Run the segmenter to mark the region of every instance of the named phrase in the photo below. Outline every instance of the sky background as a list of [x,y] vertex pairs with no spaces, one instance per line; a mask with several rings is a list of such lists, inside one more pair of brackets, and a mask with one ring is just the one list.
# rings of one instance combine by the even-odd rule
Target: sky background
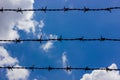
[[[6,12],[0,13],[0,39],[14,39],[18,38],[23,39],[39,38],[42,34],[43,38],[56,38],[60,37],[61,34],[63,38],[74,38],[83,36],[86,38],[100,38],[101,36],[109,38],[120,38],[120,23],[119,25],[120,11],[118,10],[113,10],[112,13],[106,12],[108,11],[92,12],[87,12],[85,13],[80,11],[56,12],[24,12],[23,14],[14,12]],[[30,66],[34,65],[37,67],[48,67],[49,65],[55,67],[65,67],[69,65],[73,67],[105,67],[116,68],[120,68],[120,63],[119,65],[120,57],[120,46],[119,42],[106,42],[108,41],[102,42],[97,41],[95,42],[91,41],[91,42],[69,41],[68,42],[64,41],[60,42],[54,41],[55,42],[49,41],[48,42],[44,42],[40,44],[39,42],[24,42],[16,44],[17,43],[0,43],[0,66],[6,66],[10,65],[19,66]],[[14,71],[0,69],[0,80],[56,80],[54,79],[61,80],[120,80],[120,75],[118,71],[107,72],[105,71],[78,71],[67,72],[63,70],[44,71],[38,70],[32,71],[24,69],[22,70],[12,70]],[[21,8],[29,9],[45,7],[46,6],[49,8],[62,8],[66,7],[73,8],[82,8],[86,7],[93,8],[98,8],[115,7],[120,5],[120,0],[97,0],[99,1],[94,0],[88,1],[90,0],[51,0],[53,1],[45,0],[0,0],[0,7],[7,8],[14,8],[16,9],[20,7]]]

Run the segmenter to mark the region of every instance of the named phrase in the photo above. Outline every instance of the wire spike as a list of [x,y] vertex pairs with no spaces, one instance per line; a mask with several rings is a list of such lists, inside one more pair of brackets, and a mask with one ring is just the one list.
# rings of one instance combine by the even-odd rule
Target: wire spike
[[79,38],[80,41],[84,41],[84,37],[82,36],[83,37]]
[[105,10],[109,11],[111,14],[111,8],[106,8]]
[[23,14],[23,12],[22,8],[18,8],[16,11],[17,12],[21,12],[19,13]]
[[86,66],[84,70],[85,70],[85,72],[91,69],[87,66]]
[[39,40],[40,42],[41,44],[42,42],[42,35],[41,35]]
[[16,44],[17,43],[20,43],[22,41],[19,39],[15,39]]
[[7,70],[12,70],[13,72],[13,68],[15,67],[11,66],[6,67],[9,69]]
[[48,69],[49,73],[53,68],[49,65]]
[[84,13],[90,10],[89,8],[84,7],[84,10],[83,8]]
[[107,39],[101,36],[100,41],[105,41]]
[[0,11],[3,13],[4,10],[3,7],[0,9]]
[[47,9],[47,5],[44,9],[43,6],[41,11],[44,11],[46,14]]
[[35,67],[34,63],[30,68],[33,72],[34,71]]
[[61,42],[62,40],[62,36],[61,34],[59,38],[56,39]]
[[69,10],[69,8],[66,8],[64,5],[64,10],[63,8],[64,12],[65,12]]
[[66,71],[71,71],[71,66],[68,66],[67,64]]
[[112,71],[113,70],[108,67],[106,67],[105,69],[108,73],[108,71]]

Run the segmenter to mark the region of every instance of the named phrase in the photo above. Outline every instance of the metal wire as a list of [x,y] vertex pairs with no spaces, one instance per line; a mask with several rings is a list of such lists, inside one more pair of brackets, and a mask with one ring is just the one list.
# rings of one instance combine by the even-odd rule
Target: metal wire
[[50,71],[55,70],[67,70],[65,71],[78,70],[88,71],[95,70],[103,70],[108,72],[109,71],[120,71],[120,69],[112,69],[107,67],[101,68],[95,68],[83,67],[84,68],[78,67],[73,67],[69,66],[63,67],[59,68],[61,67],[50,67],[52,66],[44,67],[35,67],[34,65],[30,67],[16,67],[12,66],[0,67],[0,69],[6,69],[14,71],[12,70],[17,69],[24,69],[33,70],[31,71],[36,70],[46,70]]
[[10,9],[2,7],[0,10],[1,13],[2,11],[2,13],[6,11],[11,11],[18,12],[22,13],[28,11],[38,11],[45,12],[45,13],[49,11],[64,11],[62,12],[71,11],[81,11],[85,12],[92,11],[107,11],[111,12],[113,10],[119,10],[120,8],[120,7],[114,7],[100,8],[86,8],[88,7],[80,8],[71,8],[63,7],[65,8],[60,8],[56,9],[58,8],[54,9],[47,8],[47,6],[45,7],[33,9],[24,9],[20,8],[14,9]]
[[64,41],[85,41],[83,42],[88,41],[109,41],[116,42],[120,42],[120,38],[110,38],[102,37],[102,36],[99,38],[86,38],[82,37],[74,38],[62,38],[62,36],[61,36],[58,38],[52,38],[46,39],[42,39],[42,35],[39,39],[22,39],[8,40],[0,40],[0,42],[13,42],[17,43],[24,42],[41,42],[39,43],[50,41],[61,41],[59,42]]

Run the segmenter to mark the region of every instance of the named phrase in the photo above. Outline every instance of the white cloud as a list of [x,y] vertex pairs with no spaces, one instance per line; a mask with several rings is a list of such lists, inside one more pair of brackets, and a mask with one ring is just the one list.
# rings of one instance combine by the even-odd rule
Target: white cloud
[[44,20],[40,20],[38,24],[38,26],[36,30],[36,35],[39,39],[40,38],[42,34],[42,37],[44,35],[42,31],[42,30],[45,25]]
[[[44,44],[42,44],[41,48],[46,52],[48,52],[49,49],[53,48],[53,41],[48,41]],[[53,35],[51,34],[48,36],[44,35],[48,38],[51,39],[57,39],[57,35]]]
[[[98,70],[93,70],[95,71],[91,71],[93,72],[89,74],[89,73],[84,74],[82,78],[79,80],[120,80],[120,76],[119,71],[110,71],[106,72],[108,71]],[[109,68],[113,69],[117,69],[117,68],[116,64],[112,64]]]
[[18,60],[16,58],[12,58],[8,53],[6,49],[4,47],[0,46],[0,66],[11,65],[18,64]]
[[[11,70],[7,70],[7,75],[5,76],[7,76],[9,80],[27,80],[29,75],[29,71],[25,69],[21,69],[17,70],[19,69],[14,69],[13,71]],[[22,67],[18,65],[17,65],[14,67]]]
[[[68,63],[69,63],[67,57],[66,52],[63,52],[62,55],[62,63],[63,67],[65,67],[69,66]],[[71,74],[73,72],[71,71],[67,71],[68,74]]]
[[43,20],[40,20],[39,25],[38,24],[39,28],[43,28],[45,25]]
[[49,80],[47,78],[41,75],[37,76],[35,76],[37,77],[32,80]]
[[44,44],[41,46],[43,50],[47,52],[47,51],[53,47],[53,43],[50,41],[49,41],[45,44]]
[[28,32],[32,31],[34,34],[35,30],[35,27],[38,23],[36,21],[32,20],[22,20],[24,21],[19,21],[17,26],[18,26],[19,29],[24,30],[27,32]]
[[[19,38],[19,35],[17,29],[19,30],[23,30],[27,32],[30,32],[35,33],[35,26],[38,25],[38,21],[37,23],[34,19],[33,21],[34,12],[30,11],[32,12],[23,12],[23,14],[15,12],[5,12],[5,11],[2,13],[0,13],[0,39],[14,39]],[[0,3],[0,8],[2,8],[2,7],[6,9],[6,8],[13,9],[21,8],[24,9],[33,9],[34,0],[14,0],[16,1],[12,0],[1,0]],[[4,47],[0,46],[0,66],[9,66],[7,65],[19,66],[19,61],[15,58],[11,57],[7,51]],[[27,79],[29,75],[29,71],[25,69],[21,69],[23,70],[12,70],[14,71],[7,70],[7,74],[6,75],[8,79],[9,80],[27,80]]]
[[[18,63],[19,63],[17,59],[10,56],[6,49],[4,47],[0,46],[0,66],[14,66],[18,67],[19,66]],[[24,69],[20,70],[16,70],[10,71],[12,70],[7,70],[7,74],[6,75],[8,79],[9,80],[27,80],[27,79],[29,75],[29,74],[28,70]]]
[[[37,22],[33,20],[33,16],[34,12],[23,12],[23,14],[15,12],[2,12],[4,13],[0,13],[0,39],[12,39],[19,38],[19,35],[17,31],[13,29],[15,27],[19,29],[24,30],[27,32],[28,32],[32,31],[34,34],[35,30],[35,26],[37,23]],[[30,8],[32,9],[33,8],[34,0],[15,0],[17,1],[11,0],[1,0],[0,3],[0,7],[7,8],[14,8],[12,9],[16,8],[14,9],[21,8],[26,8],[24,9]]]
[[50,34],[49,37],[51,39],[57,39],[57,35]]
[[68,60],[66,54],[66,52],[63,52],[62,57],[62,61],[63,67],[66,67],[68,64]]

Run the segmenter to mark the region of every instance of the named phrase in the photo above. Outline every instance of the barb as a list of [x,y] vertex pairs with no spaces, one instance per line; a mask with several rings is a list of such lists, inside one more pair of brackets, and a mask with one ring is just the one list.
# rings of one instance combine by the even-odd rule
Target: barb
[[41,42],[39,43],[50,41],[60,41],[58,42],[66,41],[85,41],[83,42],[88,41],[98,41],[102,42],[105,41],[109,41],[120,42],[120,38],[115,38],[117,39],[113,38],[109,38],[103,37],[102,36],[99,38],[86,38],[82,37],[74,38],[64,38],[61,36],[58,38],[52,38],[46,39],[42,39],[42,35],[40,38],[41,39],[22,39],[8,40],[0,40],[0,42],[13,42],[17,43],[24,42]]
[[82,67],[84,68],[78,67],[73,67],[69,66],[63,67],[59,68],[61,67],[50,67],[52,66],[44,67],[36,67],[33,65],[34,66],[26,67],[18,67],[10,66],[4,67],[0,67],[0,69],[6,69],[14,71],[12,70],[17,69],[26,69],[34,71],[35,70],[46,70],[50,71],[55,70],[64,70],[68,71],[77,70],[81,70],[87,72],[85,71],[98,70],[103,70],[108,72],[109,71],[120,71],[120,69],[114,69],[106,67],[102,68],[96,68]]
[[81,11],[85,12],[92,11],[106,11],[111,12],[113,10],[119,10],[120,8],[120,7],[114,7],[100,8],[86,8],[88,7],[80,8],[71,8],[63,7],[65,8],[60,8],[56,9],[58,8],[54,9],[55,8],[51,9],[53,8],[47,8],[47,6],[45,7],[33,9],[24,9],[20,8],[14,9],[3,8],[3,6],[0,10],[0,12],[4,13],[2,12],[6,11],[10,11],[19,12],[23,14],[23,12],[30,11],[38,11],[45,12],[45,13],[49,11],[64,11],[62,12],[71,11]]

